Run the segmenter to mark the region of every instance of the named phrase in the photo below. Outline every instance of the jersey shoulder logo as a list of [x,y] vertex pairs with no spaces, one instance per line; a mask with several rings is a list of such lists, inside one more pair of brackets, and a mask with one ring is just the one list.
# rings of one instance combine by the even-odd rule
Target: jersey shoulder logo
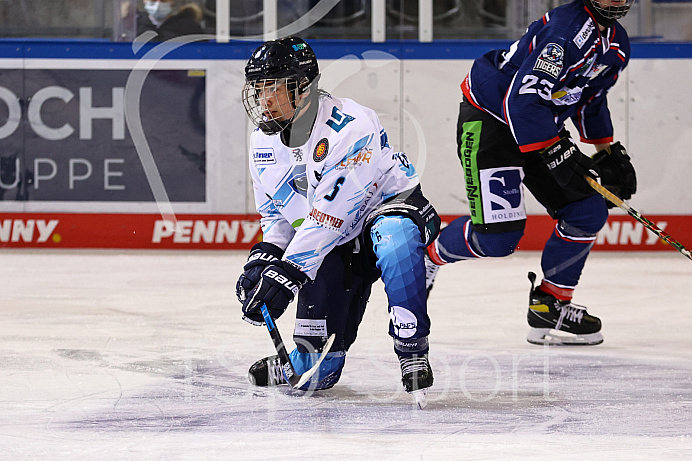
[[313,159],[315,162],[319,162],[323,161],[326,157],[328,153],[329,143],[327,138],[322,138],[317,144],[314,149],[313,154]]
[[564,56],[564,49],[559,45],[555,43],[548,43],[541,52],[534,65],[533,69],[548,74],[554,78],[558,77],[563,68]]

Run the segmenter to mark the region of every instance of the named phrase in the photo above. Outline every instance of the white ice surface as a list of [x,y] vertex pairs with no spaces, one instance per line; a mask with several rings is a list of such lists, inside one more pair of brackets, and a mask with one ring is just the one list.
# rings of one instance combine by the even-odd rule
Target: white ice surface
[[[0,460],[184,460],[249,459],[370,460],[620,459],[625,460],[692,459],[692,298],[692,263],[677,253],[593,253],[574,299],[603,320],[605,343],[594,347],[548,348],[526,343],[527,271],[539,271],[540,254],[524,251],[508,258],[459,263],[442,268],[428,306],[432,321],[431,360],[436,378],[425,411],[414,410],[411,397],[400,389],[398,365],[387,330],[386,302],[381,282],[376,285],[356,342],[350,350],[340,382],[333,389],[308,395],[281,388],[265,389],[251,386],[246,379],[247,368],[256,360],[274,351],[266,330],[243,323],[233,289],[246,254],[232,252],[2,251],[0,259]],[[295,306],[277,322],[285,340],[291,341]]]

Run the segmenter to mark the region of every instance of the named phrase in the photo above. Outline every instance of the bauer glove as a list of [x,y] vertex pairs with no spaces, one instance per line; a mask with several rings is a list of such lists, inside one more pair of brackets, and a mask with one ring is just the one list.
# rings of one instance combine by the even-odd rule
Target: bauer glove
[[[618,141],[606,149],[601,150],[592,157],[600,170],[601,184],[607,189],[623,200],[628,200],[636,193],[637,185],[636,173],[630,158],[625,149]],[[615,205],[607,201],[608,208],[613,208]]]
[[599,175],[598,169],[594,160],[583,154],[575,144],[568,137],[563,137],[552,145],[540,151],[540,155],[548,169],[556,181],[562,188],[575,190],[585,192],[593,191],[584,178],[585,174],[596,179]]
[[240,276],[236,284],[236,294],[239,302],[243,303],[247,297],[248,293],[255,287],[260,280],[262,272],[268,265],[276,263],[282,258],[284,251],[276,245],[265,242],[259,242],[252,247],[247,262],[243,268],[244,272]]
[[264,319],[261,312],[261,306],[265,304],[272,318],[277,319],[283,314],[302,286],[309,280],[306,274],[285,261],[278,261],[277,263],[266,267],[263,271],[259,282],[248,295],[242,306],[243,320],[256,325],[264,325]]

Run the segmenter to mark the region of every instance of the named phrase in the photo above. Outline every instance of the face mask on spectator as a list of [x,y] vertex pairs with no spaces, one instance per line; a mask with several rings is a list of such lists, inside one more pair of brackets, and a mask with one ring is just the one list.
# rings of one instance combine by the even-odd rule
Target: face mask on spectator
[[145,9],[148,14],[156,21],[160,22],[164,20],[171,12],[172,8],[171,4],[167,2],[153,1],[145,1]]

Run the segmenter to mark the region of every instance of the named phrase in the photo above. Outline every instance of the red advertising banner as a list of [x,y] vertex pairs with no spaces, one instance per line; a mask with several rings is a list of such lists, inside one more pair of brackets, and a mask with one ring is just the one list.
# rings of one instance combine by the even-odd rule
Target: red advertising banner
[[[126,249],[217,249],[221,250],[248,249],[262,237],[257,215],[177,215],[173,217],[163,217],[158,214],[105,214],[1,213],[0,218],[0,248],[103,248]],[[594,249],[602,251],[664,251],[672,249],[640,224],[627,216],[611,216],[599,234]],[[555,222],[549,216],[528,216],[525,234],[519,244],[519,250],[541,250],[550,233],[554,231]],[[658,215],[647,217],[659,227],[688,248],[692,248],[692,215]],[[443,223],[452,221],[457,216],[443,215]]]
[[7,248],[36,247],[47,248],[108,248],[131,249],[247,249],[260,239],[259,217],[255,215],[177,215],[173,217],[163,217],[159,214],[59,214],[3,213],[0,217],[0,247]]

